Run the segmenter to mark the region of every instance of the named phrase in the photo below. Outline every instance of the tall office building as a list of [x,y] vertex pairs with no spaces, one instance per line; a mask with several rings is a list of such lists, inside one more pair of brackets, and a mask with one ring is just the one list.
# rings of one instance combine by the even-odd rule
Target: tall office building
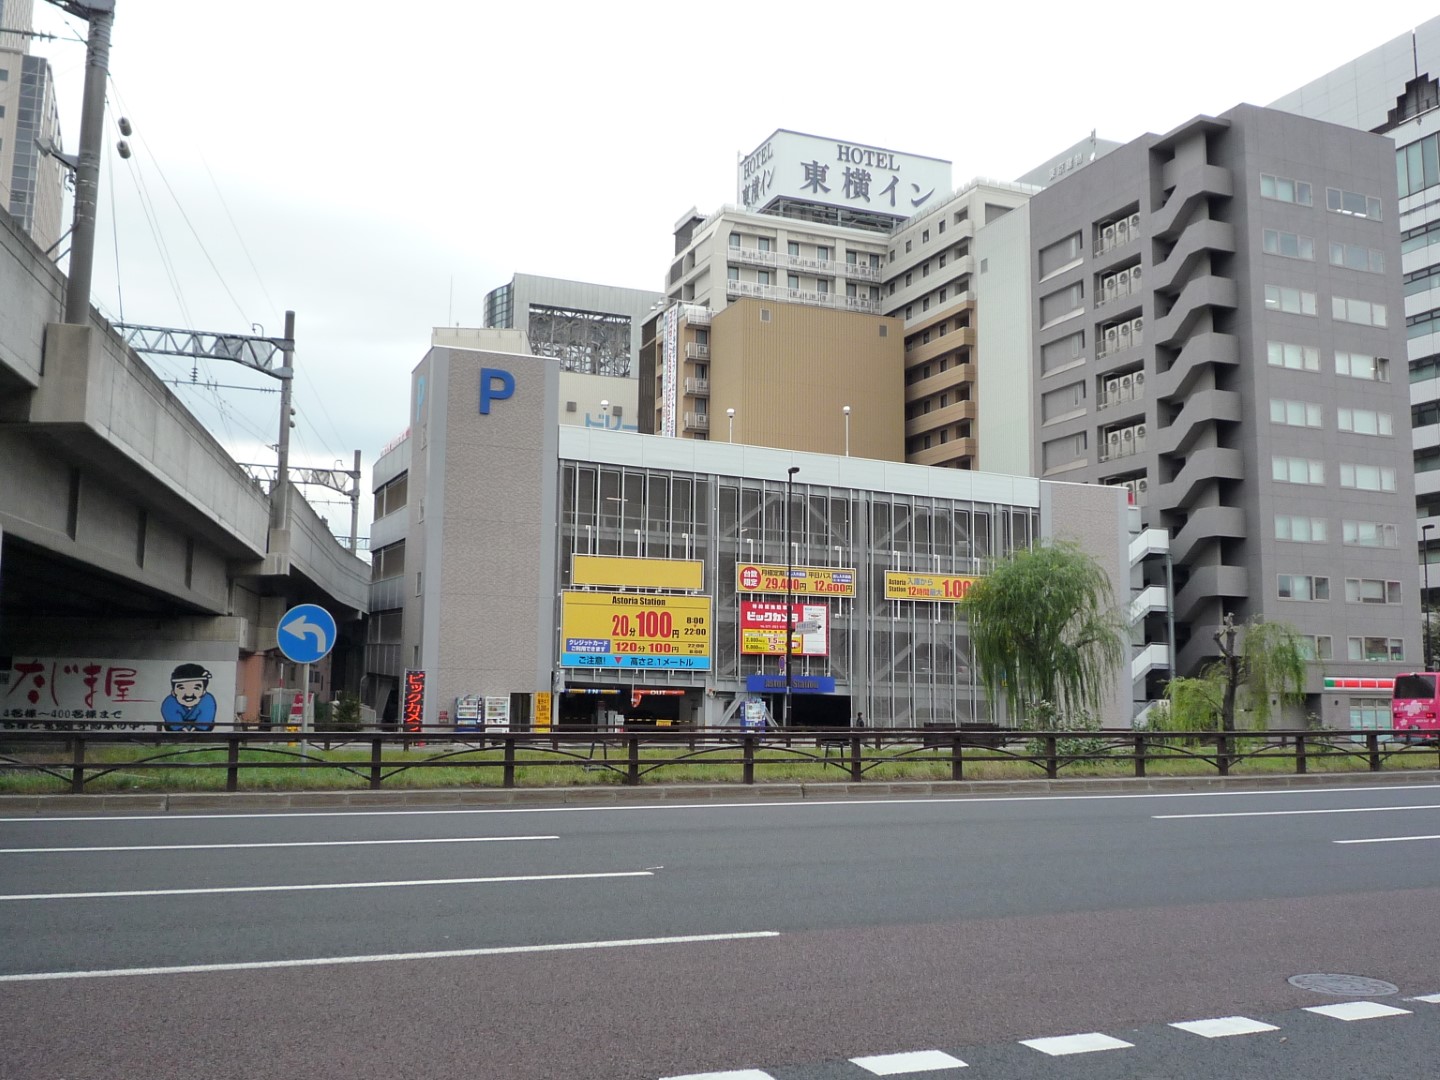
[[4,207],[39,246],[49,251],[60,237],[63,208],[64,173],[60,162],[52,155],[43,153],[40,146],[60,147],[60,131],[53,76],[47,60],[29,54],[33,0],[0,0],[0,181]]
[[[1440,132],[1440,18],[1432,19],[1272,103],[1272,108],[1382,134],[1394,141],[1404,301],[1405,353],[1408,370],[1416,490],[1415,535],[1404,521],[1398,541],[1406,546],[1418,540],[1424,567],[1440,561]],[[1426,569],[1410,579],[1440,592],[1440,572],[1432,575]],[[1392,374],[1396,382],[1404,382],[1404,371],[1397,366]],[[1430,593],[1427,604],[1435,606],[1434,593]]]
[[[1162,136],[1145,135],[1052,185],[1031,199],[1036,455],[1042,477],[1125,486],[1147,524],[1172,534],[1174,671],[1190,675],[1218,655],[1214,635],[1226,614],[1284,619],[1307,636],[1314,661],[1307,684],[1311,710],[1342,726],[1350,723],[1352,702],[1341,692],[1321,694],[1327,676],[1392,674],[1419,665],[1419,604],[1411,555],[1395,545],[1412,512],[1407,391],[1389,372],[1405,341],[1393,146],[1377,135],[1243,104],[1218,117],[1199,117]],[[1136,700],[1157,697],[1169,670],[1136,671]],[[1142,622],[1147,639],[1171,634],[1164,603]]]

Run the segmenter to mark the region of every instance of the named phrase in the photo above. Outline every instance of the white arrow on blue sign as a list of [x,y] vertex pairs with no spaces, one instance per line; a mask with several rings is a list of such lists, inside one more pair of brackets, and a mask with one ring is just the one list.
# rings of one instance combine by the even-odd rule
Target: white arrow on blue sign
[[302,604],[290,608],[280,619],[277,630],[277,645],[286,658],[295,663],[307,664],[315,662],[327,655],[334,646],[337,630],[334,618],[322,607],[312,604]]

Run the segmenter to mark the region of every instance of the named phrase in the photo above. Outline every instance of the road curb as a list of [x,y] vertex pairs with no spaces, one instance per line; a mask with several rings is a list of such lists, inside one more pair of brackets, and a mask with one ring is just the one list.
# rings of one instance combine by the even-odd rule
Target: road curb
[[47,814],[75,812],[134,813],[214,813],[260,810],[389,809],[430,809],[520,806],[593,806],[676,803],[788,801],[893,798],[947,798],[1001,796],[1197,793],[1211,791],[1277,790],[1345,786],[1385,786],[1440,783],[1440,769],[1382,773],[1341,773],[1228,777],[1085,778],[1000,781],[935,781],[784,783],[746,785],[732,784],[655,784],[651,785],[497,789],[481,788],[333,791],[70,795],[0,795],[0,815]]

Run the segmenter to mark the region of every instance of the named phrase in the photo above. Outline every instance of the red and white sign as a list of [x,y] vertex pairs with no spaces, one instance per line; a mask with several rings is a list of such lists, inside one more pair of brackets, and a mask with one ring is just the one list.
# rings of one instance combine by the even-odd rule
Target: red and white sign
[[739,625],[742,655],[785,655],[787,626],[796,628],[790,646],[791,654],[799,656],[824,656],[828,654],[828,607],[823,604],[791,604],[788,615],[784,602],[741,601]]

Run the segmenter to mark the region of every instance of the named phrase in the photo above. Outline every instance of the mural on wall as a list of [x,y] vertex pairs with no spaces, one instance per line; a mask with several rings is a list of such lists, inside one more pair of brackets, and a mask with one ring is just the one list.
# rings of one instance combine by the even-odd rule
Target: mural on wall
[[207,731],[233,725],[237,663],[233,661],[192,662],[182,658],[144,659],[56,658],[20,656],[0,661],[0,726],[11,728],[38,727],[150,730],[158,729]]

